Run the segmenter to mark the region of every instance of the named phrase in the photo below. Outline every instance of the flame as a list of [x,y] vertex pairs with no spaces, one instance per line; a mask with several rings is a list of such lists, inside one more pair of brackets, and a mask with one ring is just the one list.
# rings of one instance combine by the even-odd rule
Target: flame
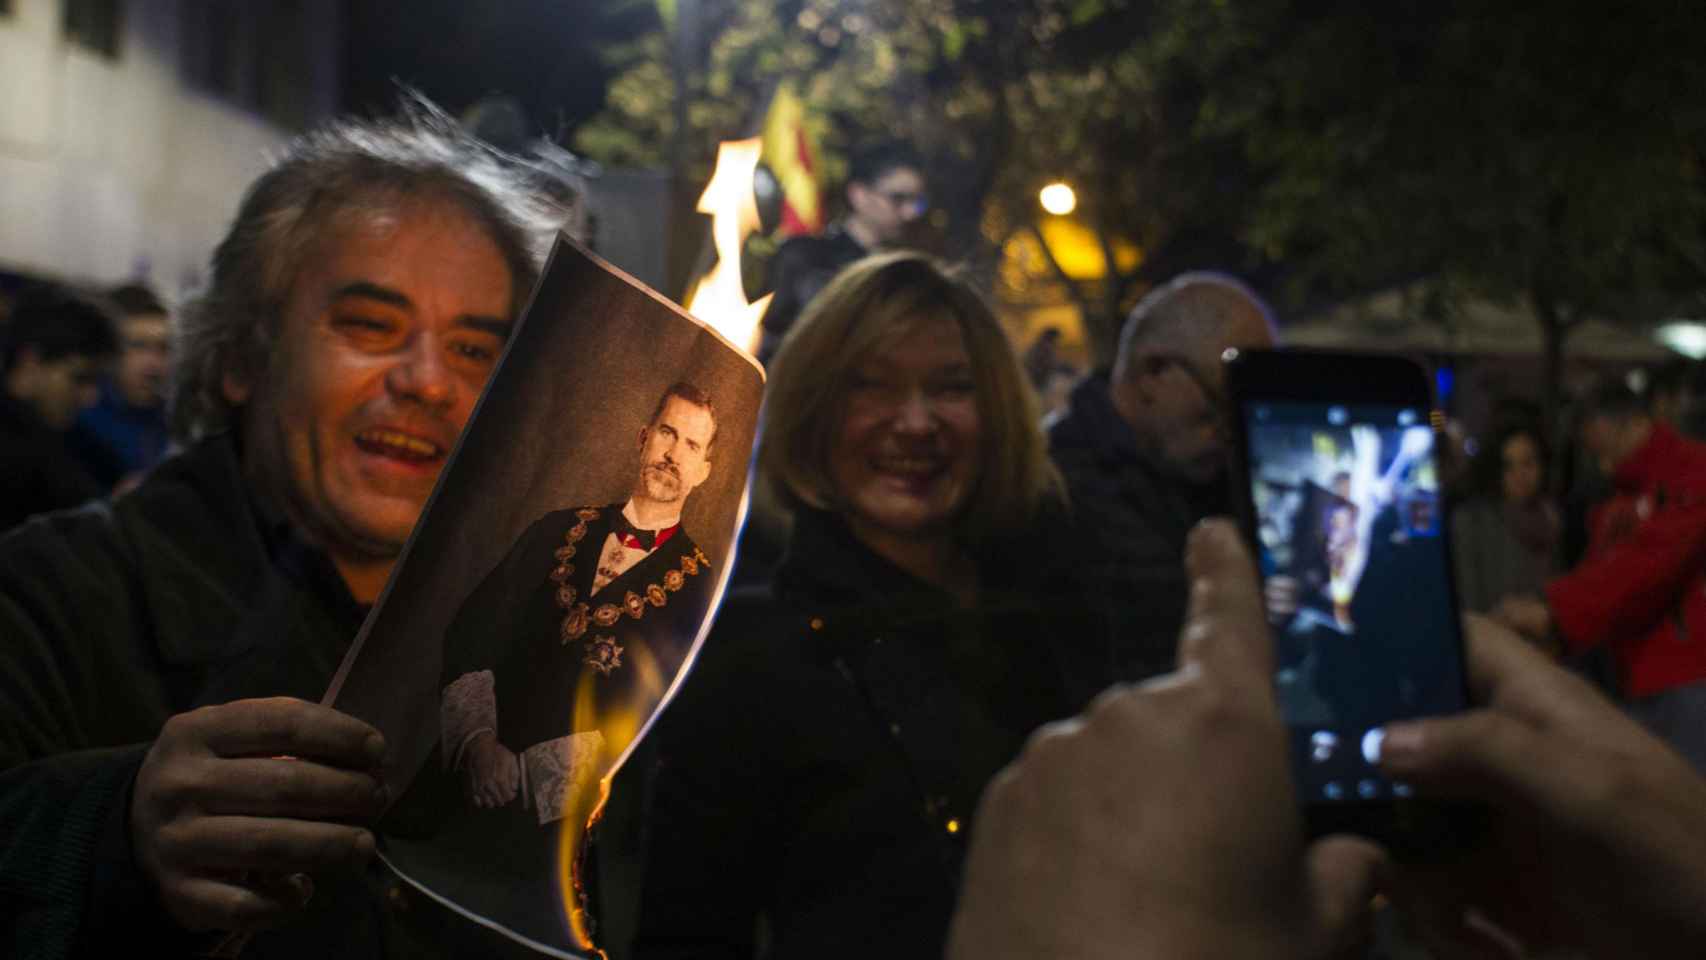
[[609,798],[613,773],[597,781],[598,792],[593,807],[583,826],[577,817],[565,818],[558,845],[557,873],[561,881],[560,891],[570,932],[577,946],[602,958],[608,956],[594,943],[592,919],[586,904],[584,838],[598,822]]
[[600,698],[598,682],[592,671],[584,671],[577,684],[572,707],[572,729],[579,731],[597,730],[602,739],[593,771],[587,776],[574,776],[565,794],[557,850],[556,872],[565,918],[576,947],[602,957],[606,955],[595,943],[595,928],[588,910],[585,870],[586,839],[603,814],[618,767],[614,766],[654,711],[669,682],[654,654],[638,644],[629,644],[624,653],[635,676],[631,695],[622,699]]
[[759,227],[760,219],[753,191],[753,177],[762,152],[762,137],[721,143],[714,171],[695,209],[712,216],[712,238],[718,257],[716,264],[695,286],[686,301],[685,308],[737,346],[751,353],[756,352],[760,321],[768,305],[770,294],[754,302],[747,301],[740,271],[741,248],[746,238]]

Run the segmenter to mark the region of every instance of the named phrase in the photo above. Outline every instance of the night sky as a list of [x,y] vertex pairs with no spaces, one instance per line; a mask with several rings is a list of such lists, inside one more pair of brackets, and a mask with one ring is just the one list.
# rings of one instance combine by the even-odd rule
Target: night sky
[[524,109],[535,133],[568,133],[600,109],[609,72],[600,55],[608,45],[629,39],[657,23],[655,4],[633,0],[506,0],[497,3],[460,0],[414,0],[408,3],[359,0],[346,6],[343,108],[362,114],[385,113],[396,100],[394,79],[413,85],[454,114],[492,94],[513,96]]

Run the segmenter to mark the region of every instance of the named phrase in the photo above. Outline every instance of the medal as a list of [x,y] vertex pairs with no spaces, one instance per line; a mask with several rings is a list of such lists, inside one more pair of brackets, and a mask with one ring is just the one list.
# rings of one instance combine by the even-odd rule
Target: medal
[[611,636],[597,636],[587,647],[583,663],[596,670],[602,675],[607,676],[622,665],[622,655],[624,648]]
[[[582,640],[592,624],[610,628],[625,615],[634,620],[641,620],[648,610],[666,606],[671,593],[681,590],[688,579],[709,568],[709,559],[697,548],[681,556],[678,567],[662,571],[661,583],[646,584],[640,591],[628,590],[619,604],[605,603],[593,608],[578,599],[578,589],[567,583],[577,568],[570,562],[577,554],[577,545],[588,533],[587,523],[601,516],[597,509],[585,508],[576,511],[577,523],[563,534],[565,543],[554,551],[549,580],[555,584],[554,601],[565,613],[559,625],[559,642],[563,645]],[[622,666],[625,649],[614,637],[600,635],[587,642],[582,663],[606,677]],[[609,566],[600,563],[596,568],[595,590],[609,583],[621,575],[617,570],[627,559],[627,547],[619,536],[616,546],[608,558]]]

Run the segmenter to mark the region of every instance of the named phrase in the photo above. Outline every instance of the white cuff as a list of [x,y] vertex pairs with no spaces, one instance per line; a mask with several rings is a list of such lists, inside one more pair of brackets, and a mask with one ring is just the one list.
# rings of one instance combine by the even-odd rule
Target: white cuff
[[472,738],[483,731],[495,732],[497,725],[497,713],[495,701],[494,676],[492,670],[483,670],[462,675],[444,689],[441,701],[441,736],[442,752],[445,769],[455,769],[459,763],[463,750]]
[[566,806],[571,794],[579,794],[594,781],[598,771],[598,761],[604,742],[603,734],[595,730],[541,742],[526,749],[522,756],[523,777],[529,799],[541,826],[566,816]]

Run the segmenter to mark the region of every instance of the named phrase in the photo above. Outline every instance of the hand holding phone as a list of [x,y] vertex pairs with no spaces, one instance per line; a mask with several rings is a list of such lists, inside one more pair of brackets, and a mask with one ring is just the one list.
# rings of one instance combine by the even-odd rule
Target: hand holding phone
[[1359,941],[1384,854],[1359,838],[1333,837],[1305,843],[1289,805],[1265,801],[1288,788],[1285,735],[1269,682],[1272,658],[1249,554],[1232,525],[1218,518],[1198,525],[1186,551],[1191,606],[1177,645],[1180,670],[1144,683],[1111,687],[1081,716],[1041,728],[1018,759],[992,781],[981,798],[947,957],[990,960],[1044,957],[1225,957],[1316,958],[1334,956]]
[[[1394,725],[1385,742],[1381,767],[1424,793],[1470,799],[1483,804],[1493,815],[1487,843],[1460,859],[1396,871],[1394,893],[1438,956],[1482,955],[1489,939],[1519,942],[1531,951],[1591,956],[1691,956],[1706,936],[1706,783],[1686,762],[1582,680],[1491,620],[1469,618],[1469,678],[1478,710]],[[1479,919],[1464,925],[1469,910]]]

